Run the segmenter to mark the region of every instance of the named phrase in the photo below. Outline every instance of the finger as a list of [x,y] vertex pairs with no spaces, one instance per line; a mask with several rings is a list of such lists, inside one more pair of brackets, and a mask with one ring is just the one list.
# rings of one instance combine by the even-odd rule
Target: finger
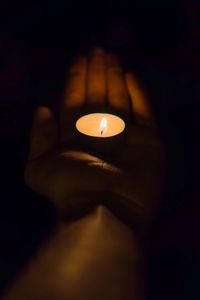
[[64,93],[63,98],[61,102],[60,114],[61,122],[61,139],[65,139],[66,137],[66,130],[70,131],[72,129],[68,128],[74,123],[74,119],[79,111],[84,105],[85,101],[85,93],[87,65],[87,60],[83,57],[79,57],[71,67],[69,71],[69,72],[66,84],[64,89]]
[[64,90],[64,95],[61,104],[61,112],[62,114],[62,110],[69,109],[67,108],[80,106],[83,104],[85,95],[85,85],[86,75],[87,61],[85,57],[79,57],[70,68],[68,75],[67,81]]
[[97,48],[93,50],[89,59],[88,69],[87,88],[87,102],[89,106],[102,106],[105,104],[106,100],[106,75],[105,54],[102,48]]
[[126,75],[126,81],[131,100],[131,104],[135,119],[137,123],[141,124],[145,124],[154,125],[154,120],[149,101],[148,101],[143,89],[142,88],[137,79],[133,74],[129,73],[127,74]]
[[36,158],[49,151],[55,146],[57,139],[57,126],[55,118],[52,112],[49,108],[45,107],[40,107],[36,110],[33,122],[31,137],[30,142],[30,149],[29,160],[35,159]]
[[108,90],[108,97],[109,105],[113,108],[122,111],[128,111],[129,109],[129,98],[124,75],[122,68],[118,59],[115,55],[108,55],[107,58],[107,70]]

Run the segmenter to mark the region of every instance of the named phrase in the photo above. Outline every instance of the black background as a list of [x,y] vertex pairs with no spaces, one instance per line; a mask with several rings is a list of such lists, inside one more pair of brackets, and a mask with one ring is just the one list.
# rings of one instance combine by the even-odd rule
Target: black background
[[50,105],[54,110],[60,99],[67,68],[77,54],[86,53],[91,47],[102,46],[109,51],[118,53],[126,70],[132,70],[140,77],[146,88],[155,111],[159,126],[166,145],[167,155],[167,178],[165,195],[157,218],[153,227],[148,252],[149,256],[148,261],[150,277],[150,299],[190,299],[198,297],[198,282],[200,265],[199,210],[198,161],[199,155],[199,112],[198,108],[199,86],[199,35],[200,31],[198,22],[200,3],[194,0],[146,1],[84,1],[80,3],[76,1],[67,2],[55,1],[14,2],[9,0],[0,4],[0,158],[1,165],[0,224],[0,287],[2,291],[22,267],[40,243],[52,229],[56,221],[54,209],[48,202],[33,194],[24,184],[23,172],[28,152],[28,140],[34,108],[40,104]]

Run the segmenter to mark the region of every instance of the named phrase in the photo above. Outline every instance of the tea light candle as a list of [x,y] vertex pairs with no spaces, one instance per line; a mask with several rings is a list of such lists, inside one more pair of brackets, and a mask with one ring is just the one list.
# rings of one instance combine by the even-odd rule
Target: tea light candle
[[85,115],[78,119],[76,123],[76,127],[79,132],[88,136],[103,138],[106,138],[118,135],[119,134],[125,129],[125,122],[119,117],[115,115],[106,113],[94,113],[86,115]]

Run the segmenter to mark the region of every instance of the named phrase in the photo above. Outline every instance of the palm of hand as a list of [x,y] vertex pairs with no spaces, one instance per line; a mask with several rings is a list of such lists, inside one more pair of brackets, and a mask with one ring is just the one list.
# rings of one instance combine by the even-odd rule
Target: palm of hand
[[[129,126],[123,145],[119,145],[112,158],[107,158],[106,156],[102,159],[97,156],[90,153],[76,150],[72,147],[60,147],[63,141],[61,130],[61,143],[57,143],[58,131],[56,121],[51,111],[47,108],[39,108],[36,114],[33,130],[31,144],[31,152],[30,159],[27,165],[25,176],[27,184],[36,192],[52,200],[61,211],[76,211],[81,209],[85,209],[89,206],[95,205],[99,202],[109,202],[104,193],[109,193],[120,198],[121,204],[142,222],[148,222],[156,208],[159,191],[160,181],[162,178],[163,156],[163,152],[161,143],[151,122],[151,117],[147,106],[144,99],[138,91],[138,84],[135,89],[135,79],[129,75],[127,77],[127,85],[129,89],[129,94],[131,98],[139,93],[139,97],[134,99],[134,106],[138,120],[134,125]],[[62,128],[69,124],[69,120],[65,120],[66,111],[70,109],[73,105],[77,107],[82,105],[84,97],[77,98],[77,93],[71,90],[78,88],[80,97],[81,91],[80,82],[85,80],[85,74],[83,70],[85,66],[82,59],[72,70],[77,72],[76,76],[72,75],[67,86],[61,114]],[[121,85],[118,84],[118,93],[121,99],[125,99],[122,109],[123,111],[128,93],[124,79],[124,75],[120,72],[118,62],[109,57],[110,68],[108,71],[110,82],[107,87],[112,91],[116,78]],[[101,84],[100,88],[94,85],[93,95],[96,89],[101,91],[100,99],[103,99],[103,90],[102,71],[105,72],[104,68],[98,68],[98,72],[94,72],[97,64],[101,67],[105,58],[102,52],[93,54],[91,59],[89,71],[92,78],[96,77]],[[116,106],[120,103],[112,103],[113,99],[111,92],[110,101],[111,106]],[[86,98],[95,100],[95,96],[91,97]],[[90,197],[93,193],[95,193],[95,197]],[[118,69],[117,73],[112,71]],[[92,94],[90,87],[89,92]],[[113,201],[113,205],[117,204]],[[147,124],[144,124],[144,119]]]

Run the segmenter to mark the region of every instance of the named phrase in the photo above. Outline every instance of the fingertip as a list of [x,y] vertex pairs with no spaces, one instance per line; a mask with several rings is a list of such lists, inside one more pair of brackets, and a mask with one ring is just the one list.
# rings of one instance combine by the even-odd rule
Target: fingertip
[[131,80],[132,78],[132,73],[129,72],[125,74],[125,76],[127,80]]
[[128,84],[133,84],[138,86],[139,85],[139,81],[138,80],[134,74],[130,72],[129,72],[125,74],[126,80]]
[[149,100],[147,96],[144,88],[141,84],[137,77],[133,74],[133,73],[130,72],[126,73],[126,82],[131,101],[133,113],[134,113],[136,121],[140,124],[143,124],[154,125],[154,119],[153,114]]
[[134,77],[133,73],[131,72],[126,72],[126,74],[124,74],[128,77],[126,78],[130,78]]
[[48,119],[52,116],[52,112],[51,111],[48,107],[44,106],[39,106],[36,110],[35,115],[36,117],[42,120],[44,120]]
[[53,113],[48,107],[44,106],[40,106],[36,109],[34,117],[33,122],[30,139],[30,149],[29,160],[35,159],[44,153],[48,151],[56,144],[57,136],[57,126],[55,117]]

